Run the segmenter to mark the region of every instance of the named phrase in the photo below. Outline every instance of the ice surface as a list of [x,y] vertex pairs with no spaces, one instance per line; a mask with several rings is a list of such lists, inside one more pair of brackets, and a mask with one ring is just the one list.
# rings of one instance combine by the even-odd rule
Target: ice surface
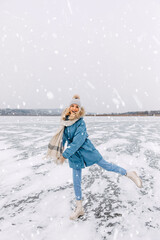
[[90,240],[95,239],[100,240],[104,239],[111,240],[124,240],[133,239],[158,240],[160,229],[160,193],[159,189],[160,169],[160,140],[159,136],[160,128],[160,118],[156,117],[117,117],[113,118],[103,117],[85,117],[87,127],[90,139],[106,160],[119,165],[129,170],[136,170],[143,180],[143,189],[138,189],[130,180],[115,173],[107,172],[96,165],[83,169],[82,186],[85,212],[85,216],[75,221],[70,221],[69,216],[75,204],[72,180],[72,171],[68,166],[67,162],[61,166],[55,165],[52,161],[43,159],[47,149],[47,144],[59,125],[60,117],[0,117],[0,179],[1,183],[0,188],[0,239],[5,240],[13,239],[20,240],[20,239],[27,240],[33,239],[40,240],[75,240]]

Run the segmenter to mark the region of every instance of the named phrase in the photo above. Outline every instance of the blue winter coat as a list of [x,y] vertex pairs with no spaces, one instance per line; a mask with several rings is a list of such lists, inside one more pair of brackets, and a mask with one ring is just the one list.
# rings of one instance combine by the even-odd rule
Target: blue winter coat
[[67,140],[68,144],[67,147],[63,153],[63,157],[69,160],[69,166],[74,169],[79,169],[92,165],[96,163],[102,159],[101,155],[88,138],[88,135],[86,129],[86,125],[82,117],[80,119],[73,124],[73,125],[66,127],[65,126],[63,137],[63,147],[65,143]]

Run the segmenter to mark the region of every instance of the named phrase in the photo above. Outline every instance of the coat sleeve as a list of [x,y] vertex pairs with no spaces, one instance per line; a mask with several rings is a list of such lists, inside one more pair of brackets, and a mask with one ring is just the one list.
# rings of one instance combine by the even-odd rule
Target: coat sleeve
[[87,132],[86,131],[86,126],[84,121],[82,121],[80,125],[77,127],[73,140],[67,147],[63,153],[63,157],[68,159],[71,156],[82,146],[85,141],[85,140],[88,136]]

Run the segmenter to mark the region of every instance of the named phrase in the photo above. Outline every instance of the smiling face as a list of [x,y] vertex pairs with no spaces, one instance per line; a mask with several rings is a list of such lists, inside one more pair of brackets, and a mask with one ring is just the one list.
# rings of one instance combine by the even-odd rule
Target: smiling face
[[76,104],[71,104],[70,106],[70,110],[71,114],[76,114],[79,110],[79,106]]

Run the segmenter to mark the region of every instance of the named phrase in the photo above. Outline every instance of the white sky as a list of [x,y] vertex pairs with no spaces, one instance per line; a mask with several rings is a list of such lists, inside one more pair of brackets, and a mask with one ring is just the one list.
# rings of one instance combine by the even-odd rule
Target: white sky
[[90,112],[119,112],[149,110],[160,110],[160,0],[154,0],[81,0],[0,0],[0,108],[53,108],[66,107],[75,93],[81,96],[82,103],[86,110]]

